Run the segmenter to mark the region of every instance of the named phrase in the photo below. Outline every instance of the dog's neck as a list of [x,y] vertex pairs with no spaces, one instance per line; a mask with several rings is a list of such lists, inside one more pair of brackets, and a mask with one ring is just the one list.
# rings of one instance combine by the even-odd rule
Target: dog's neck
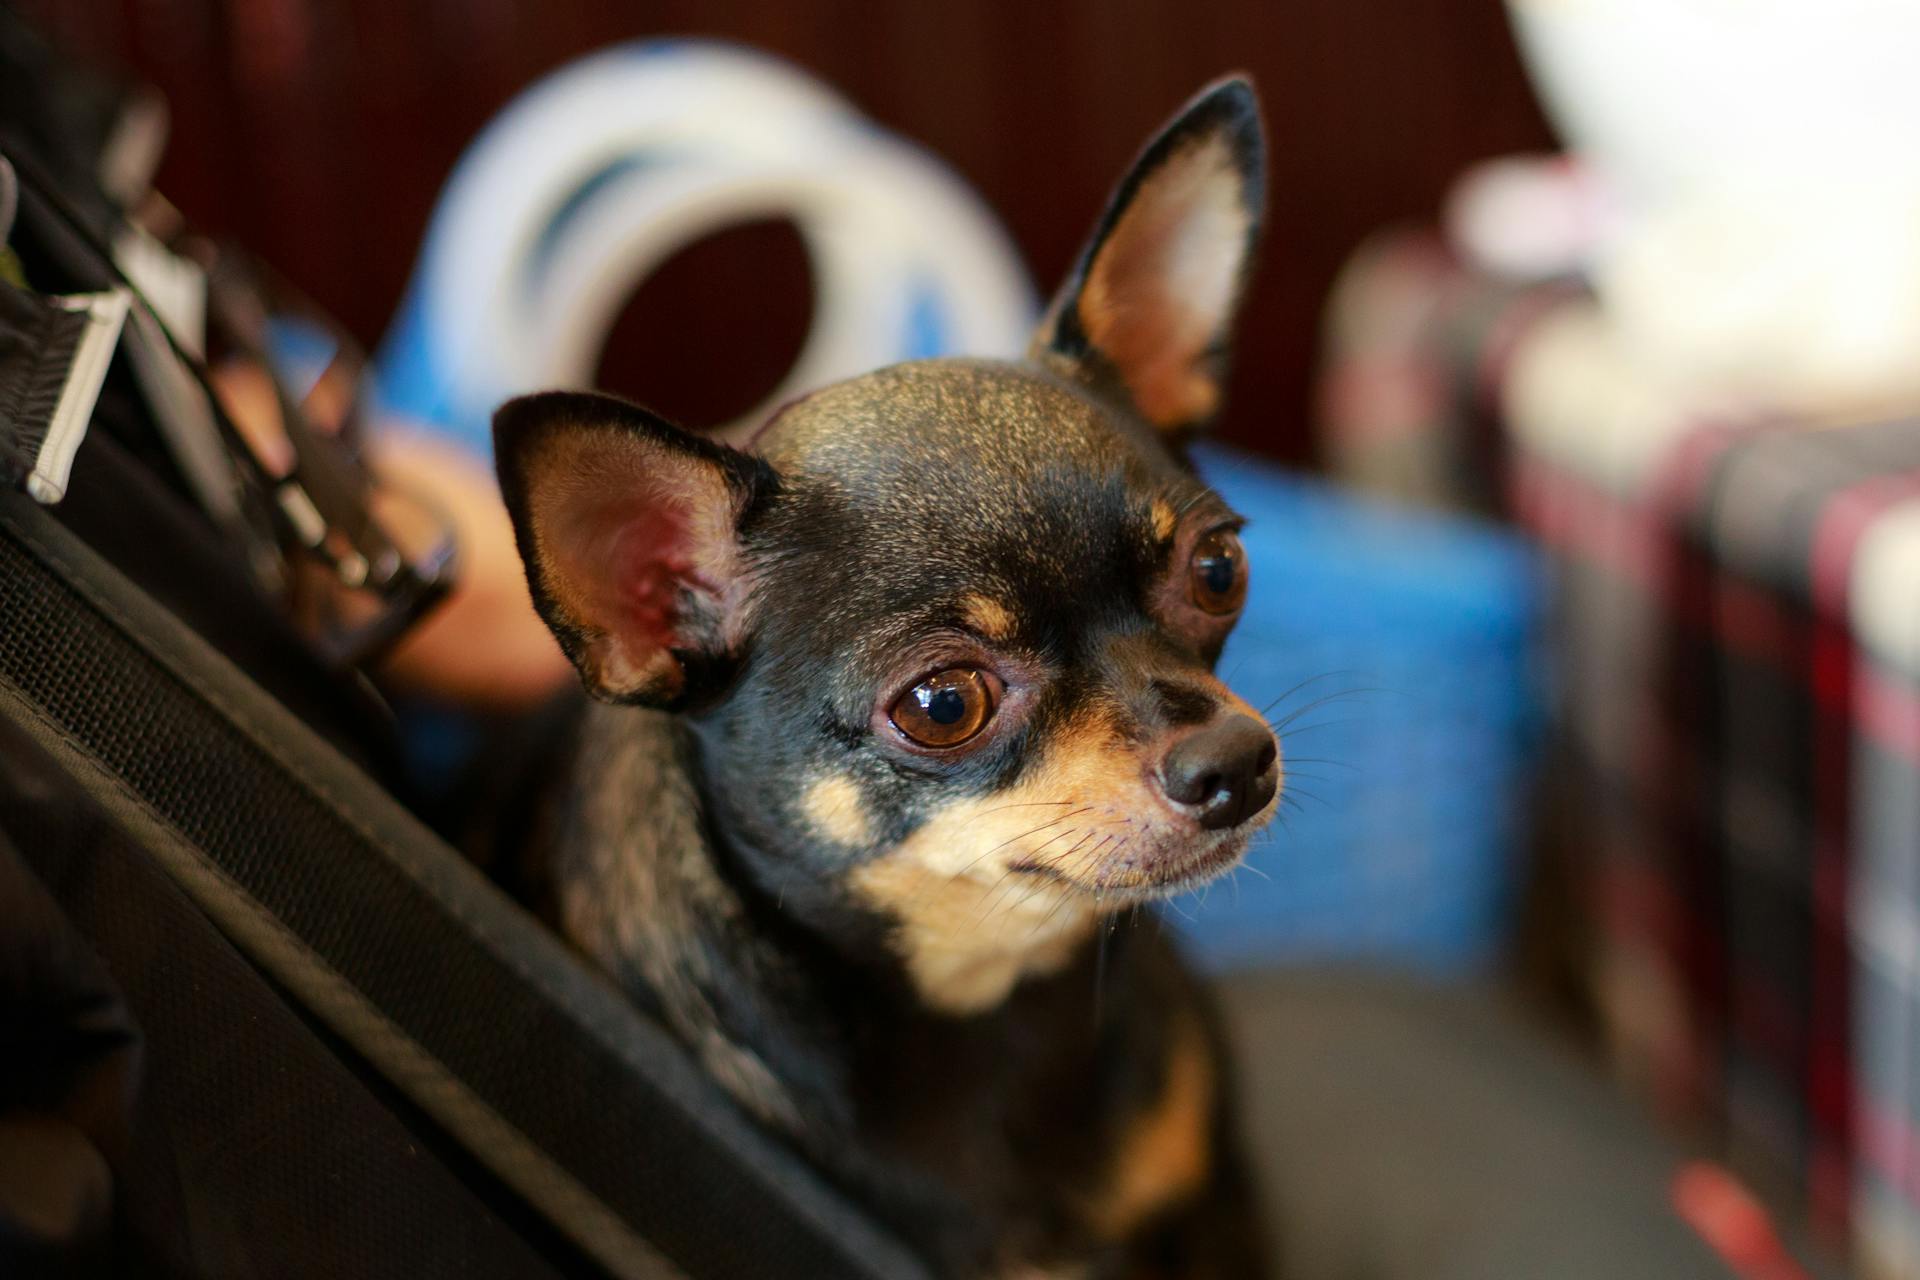
[[595,705],[588,709],[578,738],[568,797],[550,843],[550,900],[565,933],[628,990],[650,1005],[734,1099],[768,1123],[792,1132],[842,1118],[845,1094],[813,1040],[802,967],[749,918],[749,905],[716,861],[686,733],[674,718],[663,713]]

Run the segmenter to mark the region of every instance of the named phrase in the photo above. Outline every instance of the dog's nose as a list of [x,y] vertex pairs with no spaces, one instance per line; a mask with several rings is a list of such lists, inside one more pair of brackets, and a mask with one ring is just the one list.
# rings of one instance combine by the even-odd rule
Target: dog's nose
[[1262,810],[1274,795],[1278,781],[1276,740],[1264,724],[1245,714],[1235,713],[1220,718],[1176,741],[1160,765],[1159,782],[1168,799],[1193,811],[1202,826],[1213,831],[1235,826]]

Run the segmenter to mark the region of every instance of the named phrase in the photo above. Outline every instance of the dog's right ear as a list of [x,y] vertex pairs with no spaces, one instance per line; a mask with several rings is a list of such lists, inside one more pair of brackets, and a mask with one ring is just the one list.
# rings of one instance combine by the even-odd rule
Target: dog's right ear
[[1250,81],[1237,75],[1212,84],[1195,97],[1152,139],[1118,189],[1034,338],[1029,354],[1080,379],[1114,384],[1148,422],[1171,433],[1183,433],[1212,419],[1222,401],[1229,331],[1240,303],[1261,229],[1264,202],[1265,146],[1257,98]]
[[760,460],[686,432],[638,406],[599,393],[549,392],[509,400],[494,416],[495,462],[536,606],[594,696],[609,701],[673,708],[699,701],[723,683],[741,648],[745,627],[747,579],[739,535],[743,520],[778,484],[773,470]]

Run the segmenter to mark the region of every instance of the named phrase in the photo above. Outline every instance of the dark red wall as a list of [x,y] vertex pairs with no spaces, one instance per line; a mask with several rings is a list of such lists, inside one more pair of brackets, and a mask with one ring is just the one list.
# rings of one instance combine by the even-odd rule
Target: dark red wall
[[[712,34],[782,53],[834,84],[880,121],[944,154],[1004,216],[1034,271],[1049,287],[1066,266],[1111,185],[1147,133],[1199,84],[1231,68],[1253,71],[1265,99],[1274,152],[1268,249],[1241,335],[1234,396],[1222,434],[1280,456],[1303,458],[1319,308],[1336,268],[1360,237],[1388,221],[1431,216],[1450,177],[1479,156],[1548,145],[1495,0],[981,0],[899,4],[765,0],[362,0],[24,0],[24,9],[74,50],[147,77],[170,98],[176,127],[161,186],[201,226],[238,237],[370,341],[380,333],[403,285],[438,187],[467,139],[523,85],[573,56],[611,42],[653,34]],[[736,238],[737,257],[715,251],[677,268],[622,330],[607,377],[624,389],[696,419],[742,405],[742,376],[770,378],[805,311],[789,239],[764,232]],[[764,308],[744,304],[759,287],[780,295]],[[693,289],[693,278],[718,272],[725,287]]]

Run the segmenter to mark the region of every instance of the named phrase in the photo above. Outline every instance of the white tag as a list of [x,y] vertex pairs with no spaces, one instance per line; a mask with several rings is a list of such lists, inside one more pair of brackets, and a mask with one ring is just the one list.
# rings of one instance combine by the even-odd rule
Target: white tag
[[17,178],[11,165],[4,156],[0,156],[0,247],[4,247],[8,240],[17,209]]
[[206,509],[219,517],[230,517],[239,510],[233,471],[222,444],[205,389],[167,342],[162,323],[181,347],[198,358],[204,351],[208,286],[206,272],[196,261],[174,254],[141,227],[128,224],[117,235],[114,247],[115,262],[154,309],[135,308],[128,340],[133,368],[174,458]]
[[54,306],[87,315],[87,326],[76,349],[45,436],[26,480],[27,493],[40,503],[50,505],[64,497],[75,454],[83,441],[119,336],[126,320],[132,295],[122,286],[98,293],[48,298]]

